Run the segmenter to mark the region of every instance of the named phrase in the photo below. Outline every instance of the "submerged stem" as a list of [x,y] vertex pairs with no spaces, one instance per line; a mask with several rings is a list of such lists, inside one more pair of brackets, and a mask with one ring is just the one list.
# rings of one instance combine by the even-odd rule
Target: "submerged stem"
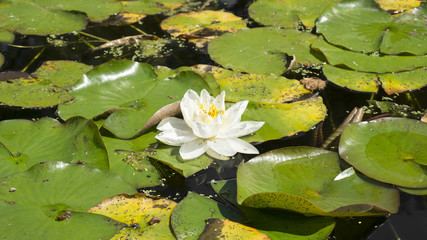
[[21,72],[25,72],[34,61],[38,59],[42,53],[46,50],[46,46],[42,48],[37,55],[33,57],[33,58],[21,71]]

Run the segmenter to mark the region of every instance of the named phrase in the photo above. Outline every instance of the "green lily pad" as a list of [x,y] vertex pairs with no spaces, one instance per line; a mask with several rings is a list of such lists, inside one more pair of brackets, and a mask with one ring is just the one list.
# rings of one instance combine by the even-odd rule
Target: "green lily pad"
[[216,181],[211,184],[216,193],[239,208],[242,212],[245,219],[245,223],[249,226],[253,227],[266,234],[273,240],[290,239],[304,240],[313,239],[325,239],[330,235],[334,228],[335,222],[333,218],[325,217],[305,217],[295,213],[271,211],[264,209],[259,209],[242,207],[237,204],[237,181],[235,180],[226,180]]
[[16,106],[26,108],[41,108],[54,106],[60,103],[66,102],[74,98],[67,91],[85,72],[89,71],[92,67],[84,64],[71,61],[47,61],[42,64],[30,77],[14,79],[0,82],[0,102],[10,106]]
[[195,193],[189,192],[187,196],[176,206],[172,212],[171,221],[171,225],[175,235],[178,240],[184,240],[199,239],[200,234],[202,233],[205,227],[205,220],[211,218],[226,218],[235,221],[239,220],[241,216],[235,210],[213,200],[201,196]]
[[398,187],[399,189],[400,190],[407,193],[415,195],[427,195],[427,188],[412,188]]
[[86,73],[80,81],[74,86],[70,92],[76,99],[72,102],[61,104],[58,108],[58,113],[61,118],[67,119],[73,116],[83,116],[87,118],[92,118],[102,114],[106,114],[113,112],[105,121],[104,127],[117,136],[121,138],[131,138],[138,134],[150,117],[158,110],[166,105],[180,100],[188,89],[192,89],[198,91],[205,89],[209,90],[209,84],[203,77],[196,73],[188,71],[178,72],[172,70],[156,72],[151,65],[125,60],[119,60],[106,63],[96,67],[92,70]]
[[368,176],[379,181],[385,182],[408,188],[427,188],[427,124],[416,120],[401,118],[384,118],[368,122],[363,122],[356,124],[350,124],[344,131],[341,137],[339,148],[340,156],[357,169]]
[[0,228],[2,235],[12,239],[86,239],[90,238],[97,239],[108,239],[116,233],[123,225],[103,216],[86,213],[89,208],[102,200],[115,194],[124,192],[135,193],[134,189],[122,181],[118,176],[95,169],[80,165],[72,165],[61,162],[48,162],[33,166],[28,171],[14,174],[0,179]]
[[195,173],[207,168],[214,160],[206,154],[201,155],[201,156],[194,159],[189,160],[185,160],[180,156],[179,151],[179,147],[163,146],[158,149],[153,150],[153,154],[150,154],[149,157],[159,161],[167,165],[176,171],[180,174],[185,177],[189,177]]
[[59,161],[73,163],[79,163],[105,170],[109,170],[108,156],[97,127],[92,121],[77,117],[69,120],[63,125],[56,120],[49,118],[43,118],[35,122],[26,120],[8,120],[0,122],[0,142],[3,147],[0,158],[0,176],[5,176],[17,172],[25,171],[37,163],[47,161]]
[[153,152],[145,149],[151,144],[158,141],[153,137],[157,134],[154,132],[149,132],[133,140],[126,140],[102,137],[108,152],[110,167],[110,171],[120,176],[127,182],[136,188],[156,186],[161,184],[161,176],[155,167],[150,162],[148,158]]
[[421,18],[417,24],[411,21],[407,23],[403,20],[397,21],[385,11],[379,7],[377,3],[373,0],[350,0],[341,2],[325,10],[316,23],[317,32],[322,34],[331,43],[342,46],[353,51],[365,52],[369,53],[379,51],[386,54],[390,54],[409,53],[417,55],[422,55],[427,54],[427,47],[425,43],[427,40],[427,27]]
[[0,67],[4,64],[5,60],[4,55],[3,56],[0,52]]
[[213,60],[226,68],[230,68],[236,71],[260,74],[267,73],[272,73],[276,75],[281,75],[287,68],[286,54],[290,56],[295,55],[297,63],[308,65],[320,62],[310,54],[309,44],[318,37],[314,35],[306,32],[301,32],[291,29],[281,29],[264,27],[262,28],[244,29],[234,34],[227,33],[213,40],[209,43],[208,50],[209,54]]
[[379,74],[379,77],[382,87],[387,94],[391,95],[391,94],[407,92],[408,91],[417,90],[426,86],[427,86],[427,68],[421,68],[416,70],[391,74]]
[[339,2],[339,0],[289,0],[285,1],[281,0],[258,0],[251,4],[248,10],[251,18],[264,25],[272,25],[287,28],[296,28],[299,26],[299,22],[308,27],[313,28],[317,17],[321,14],[323,10],[335,3]]
[[239,166],[237,174],[237,180],[238,192],[237,197],[238,203],[244,206],[260,208],[274,208],[295,211],[306,215],[343,216],[383,215],[397,212],[399,203],[399,195],[398,191],[388,186],[377,183],[371,183],[367,180],[361,178],[350,168],[341,173],[339,163],[338,154],[321,149],[308,147],[290,147],[275,150],[262,154]]
[[31,75],[41,83],[46,84],[51,84],[57,87],[65,88],[65,89],[69,90],[83,75],[85,73],[92,69],[92,66],[87,65],[82,63],[71,61],[59,60],[54,61],[46,61]]
[[327,43],[324,39],[320,38],[314,42],[311,46],[315,56],[317,56],[320,60],[328,63],[334,66],[347,68],[362,72],[383,73],[392,73],[404,71],[413,70],[427,65],[427,56],[407,56],[385,55],[372,54],[370,55],[346,50]]
[[[0,29],[0,42],[8,43],[12,43],[13,42],[15,37],[14,34],[14,33]],[[1,63],[0,65],[1,67]]]
[[123,0],[125,1],[121,1],[123,5],[123,12],[134,13],[149,15],[152,15],[167,12],[180,7],[187,1],[185,0]]
[[15,31],[24,34],[46,35],[49,34],[62,34],[82,30],[87,24],[85,13],[90,21],[101,21],[106,19],[110,16],[120,12],[122,7],[120,2],[112,0],[105,0],[83,1],[70,0],[66,1],[60,0],[51,0],[47,1],[41,0],[32,1],[28,0],[12,0],[0,3],[0,29],[11,31]]
[[130,227],[123,229],[111,239],[120,239],[149,240],[153,239],[172,240],[176,239],[173,235],[169,226],[170,222],[170,218],[172,211],[177,204],[174,201],[162,198],[158,198],[148,197],[141,193],[137,193],[133,195],[124,194],[118,195],[111,198],[107,198],[100,203],[89,210],[88,212],[107,216],[117,221],[125,223]]

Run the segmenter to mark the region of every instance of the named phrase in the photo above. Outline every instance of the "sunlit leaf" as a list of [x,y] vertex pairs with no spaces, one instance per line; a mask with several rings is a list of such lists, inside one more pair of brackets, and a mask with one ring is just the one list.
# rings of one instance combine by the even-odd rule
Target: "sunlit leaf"
[[379,181],[390,183],[409,188],[427,188],[427,176],[426,172],[427,158],[427,124],[416,120],[401,118],[383,118],[367,122],[363,122],[355,124],[350,124],[344,131],[341,137],[339,148],[340,156],[357,169],[368,176]]
[[237,197],[238,203],[244,206],[260,208],[275,208],[293,211],[308,215],[312,214],[330,216],[353,216],[378,215],[397,212],[399,203],[399,194],[397,190],[383,184],[373,183],[366,179],[359,177],[351,167],[342,172],[339,165],[338,154],[318,148],[302,147],[289,147],[271,151],[260,155],[239,166],[237,174],[237,180],[238,192]]
[[175,239],[169,227],[170,221],[170,216],[176,204],[174,201],[166,199],[148,197],[140,193],[133,194],[135,195],[121,194],[104,200],[100,203],[88,210],[89,213],[94,213],[106,216],[119,222],[126,223],[129,227],[121,230],[118,234],[111,239],[133,239],[137,240],[150,239]]
[[25,172],[17,173],[0,179],[0,228],[2,235],[12,239],[98,239],[110,239],[123,225],[105,217],[86,213],[89,208],[107,197],[123,192],[134,193],[135,191],[132,187],[122,181],[118,176],[95,169],[80,165],[72,165],[61,162],[49,162],[36,165]]
[[16,31],[22,34],[34,34],[38,35],[57,34],[61,34],[81,30],[85,27],[87,22],[85,14],[92,21],[101,21],[108,18],[111,15],[118,13],[121,9],[121,5],[118,1],[110,0],[95,0],[91,1],[71,0],[66,1],[62,0],[51,0],[47,1],[41,0],[32,1],[28,0],[9,0],[0,4],[0,29],[12,31]]
[[270,240],[270,238],[265,234],[261,232],[256,229],[246,226],[242,224],[231,221],[227,219],[210,218],[206,220],[206,226],[204,230],[199,239],[207,240],[224,239],[230,239],[243,240],[247,239],[260,240]]
[[187,0],[122,0],[123,8],[123,12],[134,13],[149,15],[152,15],[170,11],[171,10],[175,9],[183,5],[186,1]]
[[5,176],[17,172],[24,171],[36,164],[40,162],[51,161],[59,161],[73,163],[79,163],[105,170],[109,169],[107,153],[103,142],[96,126],[92,121],[77,117],[69,120],[63,125],[55,119],[47,118],[43,118],[35,122],[27,120],[8,120],[0,122],[0,142],[8,151],[1,151],[0,163],[0,176]]
[[211,184],[217,194],[226,200],[236,205],[242,211],[247,225],[255,228],[269,236],[272,240],[291,239],[299,240],[320,239],[326,239],[331,233],[335,226],[335,222],[332,218],[326,217],[306,217],[296,214],[288,212],[272,211],[264,209],[249,208],[240,206],[237,203],[237,183],[235,179],[233,180],[224,180],[212,182]]
[[213,60],[226,68],[230,68],[236,71],[261,74],[263,73],[281,75],[287,68],[287,56],[295,55],[297,63],[308,65],[320,62],[310,54],[309,44],[318,37],[314,35],[306,32],[301,32],[291,29],[286,29],[268,28],[264,27],[262,28],[244,29],[234,34],[227,33],[217,38],[209,43],[208,50],[209,54]]
[[392,16],[380,8],[374,0],[350,0],[348,1],[343,1],[325,10],[316,23],[317,32],[322,34],[331,43],[342,46],[350,50],[370,53],[380,51],[386,54],[410,53],[417,55],[423,55],[427,53],[427,47],[425,43],[427,39],[427,27],[421,18],[417,24],[412,21],[407,22],[403,20],[395,21]]
[[281,0],[258,0],[251,4],[248,11],[251,17],[256,21],[265,25],[271,25],[288,28],[298,28],[300,20],[307,27],[313,28],[316,19],[322,12],[325,8],[340,1],[338,0],[289,0],[285,1]]

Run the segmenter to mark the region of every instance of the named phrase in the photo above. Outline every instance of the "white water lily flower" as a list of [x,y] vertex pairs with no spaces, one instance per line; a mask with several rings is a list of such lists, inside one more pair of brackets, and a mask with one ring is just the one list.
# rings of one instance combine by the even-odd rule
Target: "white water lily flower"
[[206,90],[202,90],[200,98],[196,92],[188,89],[180,103],[181,111],[184,119],[173,117],[166,118],[159,123],[157,130],[163,131],[155,137],[160,141],[166,144],[174,146],[180,146],[180,154],[183,159],[191,159],[196,158],[205,153],[215,158],[225,160],[237,153],[258,154],[258,150],[254,146],[239,138],[252,133],[260,129],[265,122],[247,121],[240,121],[241,117],[247,106],[248,101],[243,101],[236,103],[226,110],[224,101],[225,91],[215,98],[211,97]]

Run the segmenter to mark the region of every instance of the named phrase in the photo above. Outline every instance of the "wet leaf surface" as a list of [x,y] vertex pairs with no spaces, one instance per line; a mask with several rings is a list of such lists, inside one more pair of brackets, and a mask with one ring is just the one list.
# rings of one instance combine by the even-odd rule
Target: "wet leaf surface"
[[76,117],[69,120],[63,125],[55,119],[47,118],[43,118],[35,122],[27,120],[9,120],[0,122],[0,142],[4,147],[1,155],[0,176],[6,176],[13,173],[25,171],[34,165],[40,162],[51,161],[59,161],[73,163],[79,163],[105,170],[109,170],[108,156],[103,142],[96,126],[92,121],[84,119],[80,117]]
[[175,239],[169,227],[170,222],[170,218],[172,211],[176,205],[174,201],[162,198],[153,198],[140,193],[133,194],[135,195],[121,194],[104,200],[100,203],[88,210],[89,213],[93,213],[103,215],[120,222],[125,223],[129,226],[123,229],[111,239],[154,239]]
[[344,131],[341,138],[339,149],[341,157],[360,171],[370,177],[379,181],[385,182],[409,188],[427,188],[427,182],[426,168],[427,162],[427,124],[416,120],[400,118],[384,118],[368,122],[364,122],[349,125]]
[[262,233],[256,229],[246,226],[242,224],[231,221],[227,219],[210,218],[206,220],[206,226],[203,232],[198,239],[203,240],[227,239],[245,240],[243,239],[266,240],[271,240],[266,234]]
[[342,172],[340,168],[337,154],[329,151],[307,147],[290,147],[274,150],[260,155],[245,163],[240,164],[237,174],[237,180],[238,192],[237,197],[238,203],[244,206],[260,208],[275,208],[294,211],[308,215],[343,216],[353,216],[378,215],[397,212],[399,203],[399,193],[391,187],[372,182],[359,176],[350,168]]

